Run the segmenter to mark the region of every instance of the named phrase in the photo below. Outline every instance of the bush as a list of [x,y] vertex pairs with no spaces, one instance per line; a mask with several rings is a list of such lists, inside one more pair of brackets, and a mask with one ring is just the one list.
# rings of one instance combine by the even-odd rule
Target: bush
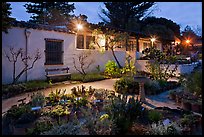
[[119,68],[116,63],[117,62],[111,61],[109,60],[105,65],[105,75],[107,75],[109,77],[114,78],[122,76],[121,75],[121,73]]
[[143,110],[142,107],[142,102],[141,102],[137,99],[131,98],[127,103],[127,96],[123,95],[124,96],[113,97],[110,104],[106,104],[106,106],[104,107],[110,117],[115,123],[118,129],[119,133],[123,133],[127,132],[127,131],[136,119],[141,116]]
[[197,71],[189,75],[185,81],[184,82],[184,86],[187,91],[194,93],[198,96],[202,94],[202,71]]
[[35,106],[39,106],[43,107],[45,104],[45,97],[43,93],[39,91],[37,93],[33,93],[33,95],[31,97],[32,101],[30,102],[32,102],[32,106],[37,107]]
[[72,74],[71,79],[73,81],[89,82],[97,81],[106,79],[104,75],[97,73],[90,73],[86,75],[85,76],[84,78],[82,74]]
[[120,78],[120,80],[117,80],[114,85],[114,88],[117,93],[123,93],[121,94],[130,93],[134,93],[139,94],[139,83],[134,81],[134,79],[130,77],[124,77]]
[[8,110],[6,116],[8,116],[12,118],[16,119],[20,118],[21,115],[25,113],[29,113],[31,111],[31,107],[28,105],[22,105],[18,107],[16,106],[10,107],[12,108]]
[[146,134],[151,135],[180,135],[182,134],[182,130],[181,128],[177,123],[173,122],[169,124],[164,125],[160,120],[158,123],[159,124],[154,123],[152,124],[148,133]]
[[144,85],[145,93],[148,95],[154,95],[160,93],[162,91],[160,86],[158,82],[159,81],[152,80],[154,81],[146,82]]
[[148,117],[151,122],[159,122],[157,121],[161,120],[162,116],[163,115],[159,112],[155,110],[150,110],[148,113]]
[[4,95],[1,95],[5,98],[9,98],[22,93],[33,91],[41,89],[48,87],[50,87],[50,84],[45,81],[29,81],[25,83],[12,84],[8,85],[2,85],[2,94]]

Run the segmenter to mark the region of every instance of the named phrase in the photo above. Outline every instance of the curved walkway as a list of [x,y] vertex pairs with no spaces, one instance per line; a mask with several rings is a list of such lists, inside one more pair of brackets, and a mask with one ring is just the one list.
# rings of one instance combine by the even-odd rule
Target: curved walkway
[[[40,90],[40,91],[44,92],[44,95],[47,96],[52,90],[54,91],[57,89],[66,89],[66,93],[70,93],[72,88],[78,86],[84,85],[87,89],[90,85],[91,86],[94,88],[98,89],[102,88],[110,90],[114,90],[113,86],[116,80],[119,80],[117,79],[108,79],[100,81],[92,82],[77,84],[72,84],[68,81],[64,82],[61,84],[54,86],[51,88]],[[162,94],[151,96],[147,96],[146,99],[146,103],[144,104],[146,107],[151,109],[152,108],[166,106],[170,108],[175,108],[179,107],[172,101],[168,99],[168,91],[164,92],[160,93]],[[2,100],[2,115],[11,108],[11,106],[19,104],[17,101],[20,99],[25,98],[26,98],[26,102],[29,102],[30,98],[30,96],[32,93],[31,91],[30,93],[26,93],[10,98]]]

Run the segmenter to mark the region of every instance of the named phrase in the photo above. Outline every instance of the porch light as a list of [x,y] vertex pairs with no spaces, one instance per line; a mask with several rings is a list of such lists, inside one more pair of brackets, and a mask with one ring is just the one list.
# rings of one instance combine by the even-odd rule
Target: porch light
[[77,27],[78,31],[84,28],[83,27],[81,24],[77,24]]
[[152,48],[153,46],[153,44],[156,40],[156,38],[152,38],[150,39],[152,43]]
[[189,44],[190,42],[190,40],[186,40],[186,43]]

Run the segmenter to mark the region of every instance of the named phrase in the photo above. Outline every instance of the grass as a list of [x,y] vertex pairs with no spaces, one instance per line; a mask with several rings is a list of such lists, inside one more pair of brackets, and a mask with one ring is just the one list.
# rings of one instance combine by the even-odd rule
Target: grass
[[25,83],[26,82],[22,83],[12,84],[6,85],[2,85],[2,94],[3,98],[7,98],[12,97],[19,94],[32,91],[38,90],[52,86],[48,83],[48,82],[40,80],[36,81],[36,80],[32,81],[29,81]]
[[97,81],[106,79],[107,78],[103,75],[99,73],[88,73],[83,79],[83,75],[81,74],[72,74],[71,76],[71,80],[74,81],[89,82]]

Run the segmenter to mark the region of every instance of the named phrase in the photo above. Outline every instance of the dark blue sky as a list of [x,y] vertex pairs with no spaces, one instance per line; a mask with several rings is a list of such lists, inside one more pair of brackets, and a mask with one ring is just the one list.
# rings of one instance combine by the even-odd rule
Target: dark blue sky
[[[198,27],[202,29],[202,2],[158,2],[151,8],[155,9],[151,16],[162,17],[169,19],[175,22],[180,25],[182,30],[186,25],[188,25],[195,29]],[[98,15],[99,12],[100,14],[101,8],[105,8],[104,4],[101,2],[74,2],[76,8],[74,12],[76,15],[83,14],[87,15],[88,17],[88,21],[93,23],[97,23],[101,21],[101,20]],[[14,17],[18,20],[22,20],[26,21],[30,19],[29,18],[31,14],[28,14],[23,6],[26,2],[9,2],[11,3],[12,11],[12,17]]]

